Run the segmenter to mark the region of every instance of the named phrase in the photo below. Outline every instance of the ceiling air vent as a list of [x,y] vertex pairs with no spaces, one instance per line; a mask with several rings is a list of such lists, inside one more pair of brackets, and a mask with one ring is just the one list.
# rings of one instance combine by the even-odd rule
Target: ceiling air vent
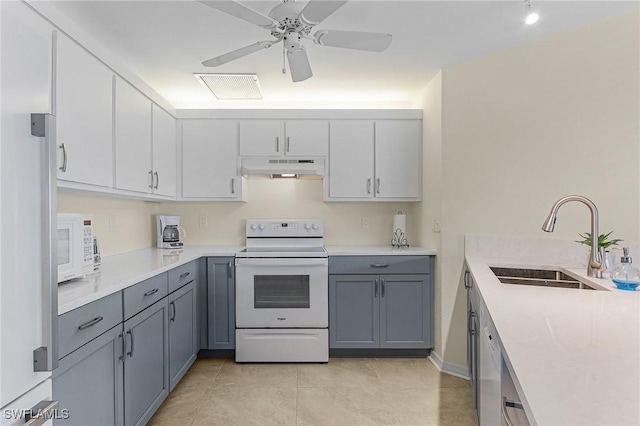
[[260,85],[256,74],[216,74],[211,73],[207,74],[193,74],[197,79],[212,92],[217,99],[222,100],[253,99],[262,99],[262,95]]

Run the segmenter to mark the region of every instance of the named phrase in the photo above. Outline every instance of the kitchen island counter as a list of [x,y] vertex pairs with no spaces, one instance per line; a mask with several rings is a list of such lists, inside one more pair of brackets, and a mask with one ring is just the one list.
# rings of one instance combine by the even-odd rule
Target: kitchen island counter
[[[611,280],[586,277],[586,268],[578,264],[586,259],[586,252],[572,242],[532,241],[475,237],[466,237],[466,265],[475,281],[475,285],[496,328],[505,363],[513,379],[531,424],[544,425],[640,425],[640,291],[632,292],[615,289]],[[491,266],[551,269],[558,269],[602,289],[598,291],[502,284],[491,271]]]
[[239,246],[223,246],[210,245],[206,246],[186,246],[180,250],[172,250],[152,248],[143,249],[112,256],[104,257],[100,269],[84,278],[73,280],[59,284],[58,289],[58,314],[60,315],[121,290],[142,281],[202,257],[215,256],[215,257],[232,256],[245,247]]

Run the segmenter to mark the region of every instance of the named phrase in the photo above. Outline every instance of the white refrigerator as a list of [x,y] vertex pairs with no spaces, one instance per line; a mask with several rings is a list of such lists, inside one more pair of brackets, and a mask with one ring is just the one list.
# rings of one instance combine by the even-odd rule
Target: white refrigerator
[[52,398],[51,371],[57,364],[56,336],[57,332],[57,272],[56,249],[55,130],[53,77],[55,60],[53,27],[22,1],[0,1],[0,139],[0,363],[0,425],[24,425],[28,415],[42,414],[40,418],[33,418],[25,424],[49,424],[46,418],[58,415]]

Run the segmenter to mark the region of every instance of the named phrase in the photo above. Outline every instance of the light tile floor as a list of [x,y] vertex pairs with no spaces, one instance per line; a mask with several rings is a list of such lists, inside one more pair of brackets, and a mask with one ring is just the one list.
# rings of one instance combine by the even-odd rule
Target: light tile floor
[[440,372],[427,359],[371,358],[331,358],[328,364],[236,364],[233,360],[211,359],[198,359],[176,388],[169,396],[151,420],[149,425],[322,425],[402,425],[475,426],[469,382]]

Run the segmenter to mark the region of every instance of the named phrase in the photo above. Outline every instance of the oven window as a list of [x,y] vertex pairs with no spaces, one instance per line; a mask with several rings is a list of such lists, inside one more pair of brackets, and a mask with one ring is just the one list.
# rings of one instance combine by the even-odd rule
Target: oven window
[[254,309],[280,309],[305,308],[310,308],[309,275],[254,275]]

